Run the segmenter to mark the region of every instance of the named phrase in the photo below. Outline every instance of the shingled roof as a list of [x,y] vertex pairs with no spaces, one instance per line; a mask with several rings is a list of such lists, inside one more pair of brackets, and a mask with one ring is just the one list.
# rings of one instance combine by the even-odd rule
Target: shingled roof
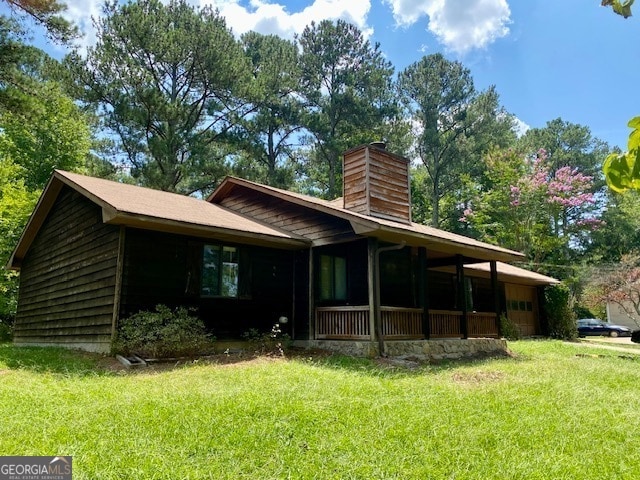
[[309,243],[306,239],[262,223],[217,205],[196,198],[68,172],[56,170],[44,191],[7,265],[10,268],[18,268],[23,258],[63,187],[67,186],[78,192],[102,208],[103,221],[108,224],[123,225],[168,232],[223,239],[242,239],[248,243],[286,247],[302,247]]
[[435,247],[441,252],[459,253],[462,248],[472,257],[487,260],[513,261],[523,259],[524,255],[518,252],[483,242],[464,236],[413,222],[409,223],[399,222],[365,215],[343,208],[337,200],[329,201],[306,195],[281,189],[234,177],[227,177],[219,187],[206,199],[213,203],[219,202],[236,187],[243,187],[288,201],[292,203],[348,220],[357,234],[365,236],[373,236],[382,240],[397,243],[404,242],[408,245],[418,246]]
[[425,246],[433,251],[449,254],[459,253],[479,260],[496,260],[505,262],[523,259],[521,253],[421,224],[397,222],[365,215],[343,208],[339,202],[325,200],[260,184],[235,177],[227,177],[220,186],[206,201],[197,198],[56,170],[41,197],[7,265],[10,268],[19,268],[21,262],[63,187],[69,187],[91,200],[102,209],[103,221],[108,224],[120,225],[166,232],[283,248],[303,248],[312,244],[309,240],[241,214],[217,204],[232,189],[238,187],[246,188],[282,199],[289,202],[349,221],[355,233],[359,235],[376,237],[383,241],[418,246]]

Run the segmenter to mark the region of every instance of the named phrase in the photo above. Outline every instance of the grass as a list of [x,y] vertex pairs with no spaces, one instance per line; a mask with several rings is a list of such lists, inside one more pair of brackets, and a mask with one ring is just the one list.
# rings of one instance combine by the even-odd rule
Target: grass
[[262,358],[227,365],[198,363],[172,369],[122,374],[103,370],[97,358],[55,349],[21,348],[0,344],[0,452],[4,455],[73,455],[74,479],[560,479],[634,479],[640,477],[640,358],[583,346],[551,341],[520,341],[509,344],[517,357],[424,366],[414,370],[393,368],[368,360],[339,356],[277,360]]
[[588,343],[600,345],[605,345],[605,346],[622,348],[634,350],[640,350],[640,344],[636,343],[618,343],[612,342],[606,337],[586,337],[578,339],[583,343]]

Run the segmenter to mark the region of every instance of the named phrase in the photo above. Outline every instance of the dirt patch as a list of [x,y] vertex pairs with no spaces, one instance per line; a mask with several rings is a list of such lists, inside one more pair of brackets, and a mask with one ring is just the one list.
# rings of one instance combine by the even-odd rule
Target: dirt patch
[[460,372],[453,374],[452,378],[454,382],[464,384],[473,385],[477,385],[496,382],[502,380],[505,375],[503,372],[495,371],[490,371],[488,372],[476,372],[464,373]]
[[229,368],[254,363],[273,362],[300,359],[307,361],[312,361],[331,356],[334,352],[316,349],[296,349],[287,350],[283,355],[276,353],[270,353],[252,352],[244,350],[230,351],[217,354],[197,357],[189,357],[154,359],[145,359],[148,363],[146,367],[127,368],[114,357],[108,356],[102,356],[98,361],[98,368],[104,371],[122,374],[129,373],[140,373],[161,372],[192,365],[214,365]]
[[427,359],[420,359],[416,357],[399,358],[389,357],[385,358],[379,357],[374,360],[377,365],[387,368],[400,369],[416,370],[425,365],[429,363]]

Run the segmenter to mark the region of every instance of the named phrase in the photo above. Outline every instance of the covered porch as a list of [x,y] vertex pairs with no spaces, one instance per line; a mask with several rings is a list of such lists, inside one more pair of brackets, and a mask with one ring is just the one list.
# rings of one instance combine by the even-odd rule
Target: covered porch
[[[490,278],[471,278],[465,276],[464,266],[487,260],[455,252],[429,249],[421,245],[408,245],[404,240],[399,243],[381,242],[377,239],[369,238],[337,245],[312,249],[310,263],[312,272],[310,290],[310,341],[350,341],[377,342],[443,339],[495,338],[501,337],[499,320],[504,301],[500,294],[496,260],[490,260]],[[453,271],[443,271],[444,267]]]
[[[383,340],[406,340],[440,338],[466,338],[483,337],[496,338],[500,336],[497,312],[471,312],[440,310],[426,310],[422,308],[413,308],[380,306],[380,335]],[[315,334],[317,340],[374,340],[376,328],[371,316],[369,305],[347,306],[317,307],[315,313]]]

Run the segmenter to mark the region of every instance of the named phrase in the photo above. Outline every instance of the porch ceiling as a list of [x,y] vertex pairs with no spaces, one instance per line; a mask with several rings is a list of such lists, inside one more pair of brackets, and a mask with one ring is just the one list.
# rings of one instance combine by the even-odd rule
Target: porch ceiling
[[423,225],[413,223],[407,226],[397,223],[376,218],[375,224],[352,221],[352,226],[358,234],[377,238],[381,241],[398,244],[404,242],[407,246],[422,247],[427,248],[427,259],[436,259],[452,257],[459,255],[482,262],[496,260],[494,261],[508,262],[521,260],[525,257],[522,253],[485,243],[463,236],[444,231]]
[[[509,265],[498,261],[497,266],[498,279],[505,283],[509,283],[532,286],[555,285],[561,282],[554,278],[511,265]],[[465,265],[465,275],[473,277],[490,279],[490,263],[477,263],[475,264]],[[448,266],[434,268],[434,270],[451,273],[455,273],[455,267]]]

